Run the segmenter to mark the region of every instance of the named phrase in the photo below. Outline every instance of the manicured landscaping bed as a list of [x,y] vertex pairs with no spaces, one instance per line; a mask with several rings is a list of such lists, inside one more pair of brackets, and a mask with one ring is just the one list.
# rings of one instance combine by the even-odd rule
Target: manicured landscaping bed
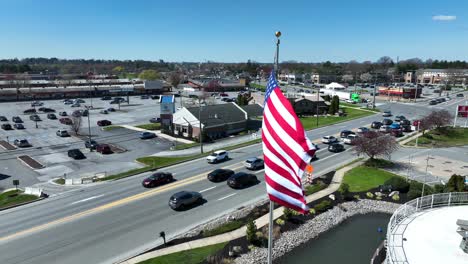
[[388,180],[393,177],[401,177],[397,175],[386,171],[375,168],[362,165],[357,167],[356,167],[349,171],[344,174],[343,183],[349,184],[349,192],[363,192],[372,189],[376,188],[380,185],[382,185]]
[[[434,142],[434,147],[446,147],[461,146],[468,145],[468,128],[446,128],[446,130],[444,131],[433,130],[425,133],[425,135],[419,137],[418,142],[418,147],[432,147],[432,142]],[[415,139],[405,144],[408,146],[416,146],[416,139]]]
[[139,264],[172,264],[177,263],[192,264],[196,264],[201,263],[209,256],[224,248],[227,244],[227,242],[221,243],[213,245],[202,247],[184,251],[178,252],[163,256],[161,256],[141,262]]
[[27,202],[39,199],[37,196],[31,195],[23,194],[23,192],[19,190],[12,190],[0,194],[0,209],[8,207]]
[[161,124],[159,123],[151,123],[147,124],[143,124],[134,126],[136,127],[148,130],[160,130],[161,126]]

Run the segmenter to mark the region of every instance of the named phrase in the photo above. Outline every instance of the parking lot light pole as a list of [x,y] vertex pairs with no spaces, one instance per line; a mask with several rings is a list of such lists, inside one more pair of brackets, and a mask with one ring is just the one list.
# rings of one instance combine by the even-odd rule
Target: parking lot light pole
[[93,152],[93,150],[91,142],[92,137],[91,133],[90,120],[90,111],[88,108],[87,122],[88,120],[88,134],[89,146],[90,152]]
[[201,154],[205,153],[203,151],[203,132],[201,118],[201,110],[202,104],[201,106],[201,101],[199,101],[199,134],[200,148]]

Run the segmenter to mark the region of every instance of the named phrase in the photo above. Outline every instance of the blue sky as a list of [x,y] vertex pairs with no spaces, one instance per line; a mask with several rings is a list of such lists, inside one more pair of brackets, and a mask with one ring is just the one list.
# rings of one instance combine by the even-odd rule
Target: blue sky
[[[329,61],[369,60],[374,61],[385,55],[405,59],[414,57],[455,60],[468,60],[468,0],[437,1],[433,0],[395,0],[391,1],[365,0],[306,1],[222,0],[215,1],[199,0],[186,1],[104,0],[0,0],[1,16],[0,58],[49,57],[65,58],[134,59],[177,61],[203,61],[242,62],[248,59],[261,62],[273,61],[275,42],[274,31],[282,30],[280,60],[294,60],[308,62]],[[447,16],[435,21],[434,16]]]

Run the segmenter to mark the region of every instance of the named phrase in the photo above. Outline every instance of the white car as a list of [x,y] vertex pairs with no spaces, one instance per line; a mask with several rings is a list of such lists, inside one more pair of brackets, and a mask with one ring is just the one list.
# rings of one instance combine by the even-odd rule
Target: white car
[[354,144],[354,140],[358,138],[358,136],[354,134],[351,134],[349,135],[345,138],[343,139],[343,143],[350,145]]
[[356,104],[356,102],[355,101],[351,99],[348,99],[344,102],[352,104]]
[[337,138],[336,138],[333,136],[324,136],[322,139],[322,143],[326,144],[330,144],[338,141]]
[[215,151],[215,152],[208,156],[207,155],[207,159],[208,163],[216,163],[222,161],[228,160],[229,159],[228,154],[228,152],[224,150],[218,150],[220,151]]

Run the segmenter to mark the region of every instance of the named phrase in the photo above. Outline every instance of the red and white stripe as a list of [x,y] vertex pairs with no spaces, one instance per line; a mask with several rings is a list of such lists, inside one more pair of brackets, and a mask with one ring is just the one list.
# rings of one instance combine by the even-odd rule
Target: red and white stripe
[[275,87],[265,102],[263,120],[262,131],[266,186],[270,200],[279,204],[295,210],[301,213],[308,213],[308,208],[305,199],[301,181],[304,170],[309,163],[316,150],[307,137],[305,131],[292,106],[282,93],[279,87]]

